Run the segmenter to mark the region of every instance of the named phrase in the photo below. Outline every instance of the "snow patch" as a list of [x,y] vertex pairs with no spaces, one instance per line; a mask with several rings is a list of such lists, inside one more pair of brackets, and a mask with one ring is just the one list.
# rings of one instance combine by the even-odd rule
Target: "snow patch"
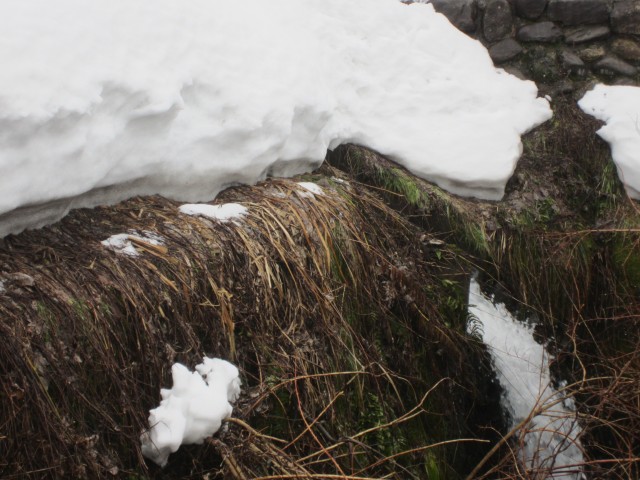
[[312,198],[316,195],[321,196],[325,196],[323,189],[318,185],[314,183],[310,182],[297,182],[297,185],[301,186],[306,191],[300,193],[300,196],[308,198]]
[[184,365],[176,362],[172,367],[173,388],[161,390],[162,401],[157,408],[150,410],[149,423],[150,429],[141,435],[142,451],[144,456],[162,467],[166,465],[170,454],[176,452],[182,444],[202,444],[205,439],[218,431],[223,421],[231,416],[233,408],[230,402],[236,401],[240,393],[240,382],[238,368],[223,359],[203,357],[203,362],[195,367],[196,371],[191,371]]
[[236,220],[244,216],[248,213],[248,209],[242,205],[234,203],[229,203],[227,204],[218,205],[200,204],[186,204],[179,207],[180,212],[189,215],[207,217],[222,222],[227,222],[232,220]]
[[133,229],[130,233],[113,235],[105,240],[101,241],[102,245],[118,253],[134,257],[139,256],[139,252],[135,247],[131,238],[153,245],[162,245],[164,239],[153,232],[145,231],[143,235],[140,234]]
[[119,253],[130,256],[138,256],[139,252],[135,248],[129,239],[129,234],[116,234],[101,242],[102,245]]
[[610,144],[613,159],[617,166],[618,174],[630,197],[640,200],[640,87],[628,86],[608,86],[599,83],[590,91],[586,93],[578,103],[581,109],[586,113],[607,123],[597,131],[598,135]]
[[[580,466],[584,461],[580,439],[582,431],[577,421],[573,399],[565,399],[552,387],[549,369],[550,356],[542,345],[535,341],[532,327],[515,319],[502,304],[495,304],[482,294],[478,282],[472,279],[469,294],[469,312],[476,316],[482,325],[484,343],[488,346],[501,384],[504,390],[503,405],[511,415],[513,428],[532,415],[526,427],[523,446],[520,455],[527,468],[549,472],[546,479],[580,480],[584,478]],[[532,411],[542,408],[542,413],[533,416]]]
[[520,135],[551,117],[548,101],[537,97],[536,85],[495,68],[484,46],[459,31],[428,4],[404,5],[395,0],[155,0],[5,0],[0,3],[0,64],[8,65],[0,79],[0,236],[57,219],[71,208],[116,202],[131,196],[157,194],[188,202],[209,201],[227,186],[310,171],[321,164],[328,150],[348,142],[367,146],[454,193],[498,201],[521,153]]

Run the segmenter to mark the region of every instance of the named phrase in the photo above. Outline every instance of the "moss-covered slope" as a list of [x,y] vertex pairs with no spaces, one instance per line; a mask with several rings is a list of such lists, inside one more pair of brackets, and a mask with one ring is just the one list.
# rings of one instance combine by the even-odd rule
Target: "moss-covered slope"
[[[598,478],[628,478],[629,472],[637,472],[637,463],[631,457],[640,457],[639,435],[631,432],[640,428],[640,306],[640,207],[627,198],[617,177],[608,146],[595,135],[598,123],[581,112],[572,98],[559,97],[554,103],[555,118],[523,138],[524,154],[501,202],[487,202],[458,198],[416,177],[373,152],[357,146],[342,147],[329,155],[329,162],[369,187],[412,222],[466,254],[501,300],[537,319],[542,338],[550,339],[557,358],[554,369],[576,382],[568,389],[579,399],[587,428],[584,440],[592,460],[603,462],[589,467]],[[519,477],[519,473],[512,471],[506,473]]]

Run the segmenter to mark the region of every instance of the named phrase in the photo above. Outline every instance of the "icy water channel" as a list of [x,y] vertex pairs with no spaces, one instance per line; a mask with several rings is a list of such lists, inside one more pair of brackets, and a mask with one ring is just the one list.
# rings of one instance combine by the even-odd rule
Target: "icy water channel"
[[500,402],[511,418],[511,429],[519,426],[519,433],[515,436],[521,463],[529,470],[536,473],[535,478],[546,479],[581,480],[585,478],[580,465],[584,460],[579,438],[581,433],[572,399],[563,397],[552,385],[549,370],[549,363],[552,358],[545,348],[534,339],[533,327],[514,318],[503,304],[495,304],[482,293],[476,280],[472,278],[469,295],[469,311],[482,323],[482,339],[489,348],[497,376],[505,392]]

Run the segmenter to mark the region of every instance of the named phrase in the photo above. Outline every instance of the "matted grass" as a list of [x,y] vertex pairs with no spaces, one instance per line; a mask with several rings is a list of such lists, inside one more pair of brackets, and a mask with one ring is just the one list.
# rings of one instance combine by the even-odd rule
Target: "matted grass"
[[[304,179],[318,180],[326,195],[311,196],[292,180],[274,180],[252,187],[233,188],[223,193],[215,203],[241,202],[249,213],[237,222],[222,223],[178,213],[179,204],[159,197],[131,200],[112,207],[74,211],[57,225],[7,238],[0,244],[0,275],[4,280],[0,301],[0,352],[0,475],[4,478],[426,478],[455,478],[471,470],[503,429],[496,388],[484,349],[466,333],[466,260],[406,220],[371,193],[326,166],[319,174]],[[159,403],[159,388],[169,386],[171,364],[177,360],[191,367],[205,355],[223,357],[239,365],[245,389],[231,421],[206,445],[182,447],[164,470],[144,463],[138,438],[147,425],[148,410]],[[110,236],[131,232],[139,257],[117,254],[99,243]],[[159,236],[163,245],[155,247],[140,238],[147,231]]]

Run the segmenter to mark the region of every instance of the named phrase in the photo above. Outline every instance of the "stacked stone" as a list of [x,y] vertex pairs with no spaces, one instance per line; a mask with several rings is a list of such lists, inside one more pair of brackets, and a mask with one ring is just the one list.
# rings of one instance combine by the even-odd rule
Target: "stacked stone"
[[608,83],[640,85],[640,0],[430,0],[435,9],[447,16],[452,23],[464,32],[482,41],[487,47],[494,62],[523,77],[530,78],[540,83],[560,85],[562,91],[572,91],[576,83],[595,78]]

